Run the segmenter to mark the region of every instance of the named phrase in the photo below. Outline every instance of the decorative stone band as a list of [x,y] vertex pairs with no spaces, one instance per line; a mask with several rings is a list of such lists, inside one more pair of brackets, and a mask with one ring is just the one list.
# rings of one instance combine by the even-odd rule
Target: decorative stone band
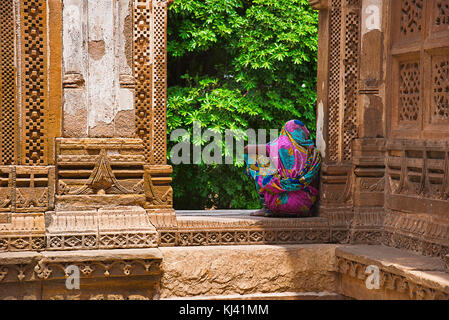
[[[407,294],[410,299],[417,300],[449,299],[449,293],[440,291],[436,289],[421,285],[412,281],[406,277],[381,270],[380,275],[380,287],[386,289],[396,291]],[[368,276],[365,271],[368,265],[363,264],[345,259],[346,258],[337,257],[337,270],[341,273],[365,282]]]
[[320,218],[293,219],[289,218],[279,218],[267,219],[256,217],[243,217],[238,218],[232,217],[196,217],[177,216],[177,230],[159,230],[160,236],[160,246],[188,246],[211,245],[267,244],[286,243],[327,243],[331,242],[331,231],[327,223],[326,219]]
[[[162,253],[157,249],[129,249],[105,250],[66,252],[32,252],[0,253],[0,299],[10,298],[29,299],[151,299],[157,282],[161,273]],[[65,287],[65,279],[72,275],[74,266],[79,269],[80,285],[82,289],[84,283],[87,287],[83,290],[70,290]],[[121,278],[126,278],[130,288],[123,288],[123,283],[117,282]],[[101,281],[109,278],[107,289],[101,285]],[[14,292],[7,292],[10,284],[14,286]],[[134,277],[141,280],[133,282]],[[119,295],[114,295],[115,291],[119,292]]]
[[311,243],[330,243],[330,229],[316,229],[312,230],[298,229],[284,230],[286,229],[256,230],[252,230],[230,230],[208,231],[201,230],[191,231],[182,231],[160,232],[160,246],[189,246],[212,245],[237,245],[260,244],[288,244]]
[[351,225],[331,224],[329,217],[297,218],[268,218],[246,216],[242,215],[236,216],[220,216],[203,212],[203,215],[187,216],[177,215],[177,226],[171,229],[161,225],[158,229],[160,242],[158,246],[183,246],[216,245],[263,244],[278,244],[327,243],[347,243],[370,244],[379,244],[382,237],[381,226],[362,219],[355,220]]
[[0,239],[0,251],[29,251],[27,250],[38,251],[45,249],[45,237],[43,236],[2,236]]
[[[65,251],[60,254],[55,252],[50,253],[45,251],[40,253],[31,252],[0,254],[0,283],[13,282],[23,282],[45,280],[66,279],[69,275],[67,268],[70,264],[79,267],[81,278],[137,276],[138,275],[156,275],[160,273],[160,265],[162,257],[157,249],[121,249],[108,252],[108,250],[101,250],[85,252],[79,251],[73,254],[67,254]],[[123,254],[122,258],[119,254]]]
[[22,213],[18,214],[14,213],[0,213],[0,251],[18,251],[35,250],[37,251],[45,249],[45,230],[44,213]]
[[382,243],[389,246],[414,251],[427,256],[437,256],[442,258],[449,253],[449,225],[444,219],[436,220],[429,217],[407,214],[397,211],[391,210],[387,210],[384,222],[383,230]]
[[[371,299],[413,299],[426,300],[449,299],[449,274],[445,273],[443,267],[442,263],[438,262],[438,258],[424,257],[401,250],[380,246],[349,246],[336,249],[336,269],[340,274],[354,279],[356,284],[350,284],[346,278],[341,280],[342,290],[341,294],[351,296],[360,299],[361,297]],[[377,267],[379,271],[378,278],[378,288],[368,289],[366,283],[369,276],[373,274],[373,267]]]
[[402,249],[413,251],[423,255],[430,256],[444,257],[444,253],[445,254],[449,252],[449,245],[446,245],[427,240],[420,239],[417,235],[409,235],[397,233],[398,232],[383,231],[382,238],[382,244],[392,247]]
[[101,274],[106,278],[110,277],[131,276],[132,270],[144,268],[146,274],[154,274],[156,269],[159,268],[160,262],[149,260],[124,260],[120,261],[102,262],[64,263],[52,263],[48,264],[44,262],[40,261],[33,268],[32,266],[18,265],[1,266],[0,280],[6,282],[16,282],[31,281],[39,279],[43,280],[56,279],[64,279],[70,276],[67,272],[67,267],[71,265],[77,266],[80,270],[80,274],[82,278],[92,277],[96,274]]
[[101,209],[95,211],[53,212],[48,213],[49,224],[46,235],[47,239],[47,250],[78,250],[83,249],[146,248],[157,247],[158,239],[158,234],[151,222],[148,214],[143,208],[137,207],[117,207],[109,209]]

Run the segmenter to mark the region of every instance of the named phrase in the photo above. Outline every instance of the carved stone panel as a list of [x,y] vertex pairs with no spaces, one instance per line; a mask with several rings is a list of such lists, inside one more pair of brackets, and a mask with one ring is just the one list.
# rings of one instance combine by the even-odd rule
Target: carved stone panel
[[0,12],[2,20],[0,27],[0,40],[2,44],[0,50],[0,119],[2,129],[0,133],[1,140],[0,149],[0,164],[5,165],[9,165],[14,163],[16,158],[16,133],[17,129],[16,110],[16,81],[15,46],[15,41],[14,0],[6,0],[1,2],[0,7]]
[[[388,152],[387,165],[388,179],[387,184],[390,197],[390,202],[395,209],[406,208],[415,212],[434,214],[447,217],[447,208],[449,196],[448,164],[448,153],[449,151],[447,143],[443,143],[425,144],[424,142],[410,141],[395,141],[388,144]],[[405,197],[408,199],[406,202],[399,200]]]
[[134,69],[136,85],[135,97],[136,123],[136,130],[137,136],[143,140],[145,152],[145,159],[147,163],[158,165],[166,165],[166,153],[166,59],[166,39],[167,7],[169,1],[163,0],[136,0],[134,4]]
[[2,205],[0,211],[21,212],[44,212],[53,208],[54,204],[54,167],[44,167],[38,166],[34,167],[28,166],[8,166],[4,167],[0,167],[0,205]]
[[72,210],[76,208],[99,208],[103,206],[110,207],[116,205],[143,205],[145,201],[144,188],[144,160],[142,143],[140,139],[94,139],[90,138],[80,139],[61,139],[57,139],[57,165],[58,179],[56,208],[62,210]]
[[47,46],[47,35],[46,31],[47,21],[47,8],[45,0],[24,0],[21,4],[21,23],[22,37],[21,41],[22,59],[22,76],[23,80],[22,91],[22,140],[21,142],[22,164],[27,165],[44,165],[48,163],[47,155],[48,149],[46,133],[48,129],[48,116],[47,112],[48,104],[48,93],[46,90],[48,78],[46,69],[48,65]]
[[393,138],[412,139],[444,139],[448,130],[448,98],[445,93],[448,85],[446,80],[449,51],[448,30],[446,21],[443,16],[448,1],[434,0],[425,1],[419,0],[410,1],[402,0],[400,1],[390,1],[391,37],[390,60],[391,71],[388,75],[391,85],[388,91],[392,107],[390,113],[390,131]]
[[358,136],[358,97],[359,61],[361,29],[361,5],[360,1],[340,0],[331,2],[329,9],[329,64],[328,83],[329,87],[328,106],[329,110],[328,127],[329,125],[328,134],[329,140],[327,144],[329,151],[326,159],[331,162],[349,162],[352,158],[352,151],[351,146],[352,140]]

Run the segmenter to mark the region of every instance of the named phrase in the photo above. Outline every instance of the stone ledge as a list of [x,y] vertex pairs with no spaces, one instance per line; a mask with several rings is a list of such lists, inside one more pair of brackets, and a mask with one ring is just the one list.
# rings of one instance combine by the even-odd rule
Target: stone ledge
[[49,261],[56,262],[70,262],[93,261],[104,261],[120,259],[122,260],[141,259],[162,259],[162,254],[160,250],[156,248],[147,248],[143,249],[124,249],[102,250],[96,250],[60,251],[44,251],[40,253],[43,258]]
[[245,245],[223,246],[183,247],[168,247],[160,248],[163,255],[160,299],[202,296],[208,297],[229,295],[268,294],[291,292],[336,292],[337,284],[337,275],[334,268],[335,248],[339,245],[327,244],[299,244],[295,245]]
[[233,215],[227,216],[221,215],[219,216],[177,216],[178,226],[179,230],[198,229],[211,229],[234,228],[254,228],[258,227],[263,228],[293,228],[328,227],[327,219],[318,217],[304,218],[278,218],[256,217],[243,215],[241,216]]
[[160,265],[162,258],[162,254],[159,249],[153,248],[147,249],[127,249],[105,250],[90,250],[68,251],[59,252],[55,251],[31,252],[14,252],[0,253],[0,285],[5,282],[12,283],[18,283],[60,279],[65,279],[67,275],[66,268],[69,265],[77,265],[80,269],[80,277],[85,278],[124,277],[138,275],[154,275],[160,273]]
[[253,217],[248,214],[254,210],[218,210],[214,211],[176,211],[177,225],[177,230],[170,230],[160,229],[160,246],[197,246],[220,245],[265,244],[289,244],[312,243],[329,243],[331,240],[331,232],[326,218],[319,217],[303,218],[281,218]]
[[[343,246],[336,248],[336,266],[340,276],[340,294],[360,299],[449,299],[449,274],[445,272],[444,265],[440,258],[423,256],[403,250],[382,246],[354,245],[352,246]],[[366,272],[368,266],[377,266],[380,272],[379,289],[368,290],[365,282],[372,272]]]
[[[101,299],[113,300],[118,299],[153,299],[160,280],[161,272],[160,266],[162,259],[162,253],[156,248],[143,249],[90,250],[68,251],[18,252],[0,253],[0,300],[5,299],[35,300],[72,299],[80,300]],[[74,275],[75,269],[69,269],[68,266],[78,266],[80,288],[68,288],[66,283],[70,276]]]
[[88,250],[66,251],[46,251],[36,252],[32,251],[12,252],[4,252],[0,253],[0,265],[13,264],[22,264],[31,262],[37,260],[45,259],[46,261],[59,262],[71,262],[94,261],[104,261],[118,259],[124,260],[137,259],[162,259],[162,254],[160,250],[156,248],[146,248],[144,249],[123,249],[101,250]]

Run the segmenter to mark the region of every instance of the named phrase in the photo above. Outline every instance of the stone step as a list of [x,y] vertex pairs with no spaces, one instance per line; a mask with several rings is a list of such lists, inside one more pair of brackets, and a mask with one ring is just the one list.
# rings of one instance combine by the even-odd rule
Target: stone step
[[444,262],[441,258],[423,256],[407,251],[379,245],[353,245],[336,247],[336,267],[340,275],[338,292],[346,296],[361,299],[449,299],[449,274],[445,270]]
[[190,298],[195,299],[218,299],[223,297],[227,299],[242,299],[271,298],[275,299],[300,298],[330,298],[337,290],[337,276],[334,265],[335,257],[335,248],[339,245],[327,244],[302,244],[300,245],[245,245],[223,246],[185,247],[169,247],[159,248],[162,253],[162,265],[163,275],[161,281],[160,299]]

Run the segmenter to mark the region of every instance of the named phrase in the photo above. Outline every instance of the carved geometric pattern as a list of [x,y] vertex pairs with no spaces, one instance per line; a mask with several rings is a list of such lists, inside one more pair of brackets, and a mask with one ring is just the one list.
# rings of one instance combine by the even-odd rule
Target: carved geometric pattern
[[153,92],[152,71],[151,32],[151,0],[136,0],[134,8],[134,70],[136,81],[135,93],[136,133],[138,137],[142,139],[144,146],[145,162],[151,162],[153,157],[153,143],[152,145],[153,125],[152,96]]
[[153,2],[153,43],[154,57],[153,80],[154,87],[153,94],[153,109],[154,115],[153,124],[154,128],[153,145],[154,159],[152,164],[166,164],[166,88],[166,66],[166,42],[167,8],[167,1],[157,0]]
[[400,27],[400,31],[401,35],[406,37],[415,35],[421,33],[422,27],[423,2],[424,0],[401,0],[401,10]]
[[46,244],[45,241],[45,237],[41,236],[17,236],[15,237],[0,237],[0,251],[37,251],[45,249]]
[[46,118],[47,92],[46,94],[47,80],[46,33],[46,0],[26,0],[22,2],[21,10],[22,20],[21,26],[22,30],[23,64],[24,75],[23,73],[23,140],[22,144],[23,156],[23,164],[30,165],[44,165],[46,162],[46,149],[47,149],[45,136],[47,129]]
[[342,1],[332,1],[332,6],[329,10],[330,14],[329,21],[329,67],[328,84],[329,88],[328,97],[328,160],[331,162],[346,161],[350,160],[352,156],[351,143],[357,136],[357,100],[359,64],[360,28],[360,1],[356,0],[346,0],[342,8]]
[[354,6],[359,7],[360,5],[361,0],[347,0],[347,6]]
[[5,166],[0,168],[0,211],[23,212],[41,212],[46,211],[52,206],[54,193],[53,187],[54,179],[54,167],[28,166]]
[[14,198],[13,177],[14,173],[11,167],[0,167],[0,211],[11,212],[14,204]]
[[432,70],[433,74],[432,79],[433,88],[432,111],[432,115],[439,120],[445,120],[449,119],[449,56],[443,56],[441,57],[433,57],[433,66]]
[[99,239],[99,247],[104,249],[121,248],[136,248],[153,247],[157,246],[157,234],[154,232],[147,233],[143,232],[138,232],[136,233],[129,233],[115,234],[111,233],[105,234],[100,234]]
[[330,10],[330,28],[329,32],[330,36],[329,45],[329,102],[328,139],[329,154],[328,156],[330,161],[338,161],[339,157],[339,138],[340,132],[339,130],[340,126],[339,122],[340,96],[340,60],[341,18],[341,8],[335,7]]
[[14,38],[15,34],[14,25],[14,5],[13,0],[5,0],[0,2],[0,13],[1,17],[0,30],[0,39],[1,43],[0,52],[0,125],[1,127],[0,164],[5,165],[13,164],[15,160],[15,129],[16,125],[15,108],[15,76],[16,78],[14,51],[15,53]]
[[157,244],[157,234],[154,232],[142,232],[128,233],[107,233],[98,235],[96,234],[75,234],[55,235],[47,236],[47,240],[46,244],[48,250],[56,250],[93,249],[132,248],[142,248],[155,247]]
[[166,164],[166,50],[166,35],[167,1],[163,0],[136,0],[134,8],[134,52],[136,87],[135,95],[136,115],[136,130],[137,136],[143,140],[145,149],[145,159],[147,163],[154,164]]
[[420,103],[421,105],[420,96],[421,88],[420,65],[418,62],[404,62],[399,65],[399,121],[417,121],[420,113]]
[[446,0],[439,0],[435,2],[435,16],[434,25],[436,26],[438,30],[443,30],[448,28],[449,24],[449,2]]
[[203,230],[191,231],[172,231],[170,232],[160,231],[160,246],[196,246],[252,244],[265,244],[306,243],[326,243],[330,242],[330,229],[282,229],[260,230],[249,229],[245,230],[213,230],[207,231]]
[[152,208],[172,208],[173,204],[173,190],[170,185],[170,183],[172,180],[170,176],[172,170],[171,166],[147,165],[145,167],[145,176],[144,174],[145,187],[146,201],[145,208],[149,209]]
[[[449,200],[449,159],[448,150],[441,148],[423,147],[424,151],[416,151],[412,148],[422,144],[413,143],[413,146],[392,146],[387,159],[388,184],[392,194],[402,194],[422,197],[427,199],[440,200]],[[430,160],[426,154],[433,154]]]
[[447,224],[443,224],[411,214],[407,214],[396,211],[392,211],[388,210],[384,222],[384,230],[382,238],[382,244],[402,249],[410,250],[418,253],[422,255],[444,257],[449,253],[449,228]]
[[344,64],[345,68],[344,81],[344,89],[345,95],[343,129],[343,160],[350,160],[352,157],[352,151],[351,144],[353,139],[357,138],[357,95],[358,73],[358,59],[360,30],[360,15],[356,12],[347,12],[345,19],[346,30],[345,39],[345,49]]

